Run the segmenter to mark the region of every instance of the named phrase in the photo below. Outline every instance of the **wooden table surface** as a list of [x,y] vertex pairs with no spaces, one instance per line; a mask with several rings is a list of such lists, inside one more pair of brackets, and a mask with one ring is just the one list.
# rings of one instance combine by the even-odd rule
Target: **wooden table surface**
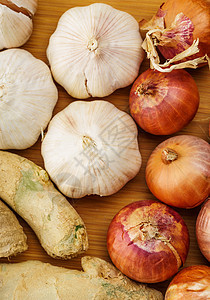
[[[138,175],[116,194],[108,197],[90,196],[77,200],[69,199],[70,202],[81,216],[86,224],[89,237],[89,250],[84,254],[92,256],[97,256],[110,262],[106,246],[106,235],[109,223],[117,212],[124,206],[134,201],[146,199],[155,199],[147,187],[145,179],[145,169],[146,163],[152,151],[159,143],[168,138],[168,136],[153,136],[139,129],[139,145],[143,160],[141,169]],[[36,57],[48,63],[46,56],[46,50],[50,36],[54,31],[60,17],[66,10],[75,6],[79,6],[88,5],[97,1],[75,0],[39,0],[38,10],[34,18],[34,30],[30,39],[22,48],[28,50]],[[197,113],[192,122],[175,135],[184,134],[188,134],[195,135],[209,142],[208,130],[210,115],[210,97],[209,93],[210,79],[208,68],[207,66],[196,70],[189,71],[195,80],[197,84],[200,94],[200,105]],[[33,232],[25,222],[19,217],[18,217],[28,238],[29,249],[24,253],[8,260],[11,262],[18,262],[32,259],[39,260],[63,267],[81,269],[80,260],[81,256],[68,261],[57,260],[49,257],[41,247],[38,240]],[[156,12],[162,0],[144,0],[110,1],[106,0],[105,3],[109,4],[118,9],[126,11],[135,17],[138,22],[141,18],[149,19]],[[184,219],[188,227],[190,234],[190,248],[187,260],[184,266],[200,264],[208,264],[207,260],[203,257],[197,245],[195,233],[195,223],[200,207],[189,210],[181,209],[176,209]],[[102,99],[109,101],[122,110],[129,112],[128,101],[130,86],[116,91],[113,94]],[[43,167],[43,160],[40,153],[40,139],[34,146],[29,149],[22,151],[12,151],[29,159]],[[64,108],[75,99],[69,96],[61,86],[57,85],[59,92],[59,99],[54,111],[55,114]],[[149,284],[164,293],[170,281],[170,280],[157,284]],[[149,62],[145,59],[140,68],[140,74],[149,67]],[[7,261],[7,259],[0,259],[1,263]]]

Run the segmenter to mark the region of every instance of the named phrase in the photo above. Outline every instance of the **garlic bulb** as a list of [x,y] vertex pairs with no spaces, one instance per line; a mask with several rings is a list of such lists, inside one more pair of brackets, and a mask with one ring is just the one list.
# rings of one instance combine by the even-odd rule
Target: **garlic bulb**
[[0,0],[0,20],[1,18],[0,27],[0,50],[6,48],[18,47],[24,44],[29,38],[32,32],[33,28],[32,18],[36,12],[37,4],[37,0]]
[[30,53],[22,49],[11,49],[0,52],[0,137],[0,149],[24,149],[33,145],[37,140],[41,131],[45,129],[52,115],[52,112],[57,101],[58,95],[57,89],[52,79],[50,71],[46,64],[32,56]]
[[44,159],[45,167],[51,178],[64,195],[74,198],[78,198],[92,194],[97,194],[102,196],[111,195],[119,190],[138,173],[141,165],[141,156],[138,148],[137,135],[137,128],[132,118],[126,113],[118,109],[112,104],[106,101],[97,100],[92,102],[80,101],[76,101],[72,103],[54,117],[51,121],[49,125],[48,131],[43,141],[41,151]]
[[132,83],[138,74],[139,68],[144,56],[144,52],[141,47],[142,42],[137,21],[130,14],[115,9],[108,5],[101,3],[97,3],[87,6],[73,8],[64,13],[60,19],[56,30],[50,39],[47,54],[53,75],[56,81],[64,87],[70,95],[76,98],[82,99],[90,97],[102,97],[110,94],[117,89],[127,86]]

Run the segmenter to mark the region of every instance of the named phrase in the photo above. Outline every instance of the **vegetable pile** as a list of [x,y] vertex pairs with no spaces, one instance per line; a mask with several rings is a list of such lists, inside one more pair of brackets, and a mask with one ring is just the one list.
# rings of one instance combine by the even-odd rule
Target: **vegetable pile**
[[[210,146],[207,141],[196,136],[184,134],[199,109],[200,97],[197,83],[185,68],[207,67],[210,53],[210,12],[208,2],[203,0],[166,0],[149,22],[142,20],[139,24],[135,18],[126,12],[118,10],[107,4],[95,3],[88,6],[70,8],[60,17],[56,29],[49,39],[49,44],[46,52],[50,67],[24,49],[17,49],[29,39],[33,26],[32,20],[37,8],[37,0],[1,0],[0,5],[1,20],[0,29],[0,81],[0,150],[15,149],[15,153],[0,151],[0,197],[6,204],[0,201],[0,299],[19,300],[32,298],[41,300],[68,299],[163,299],[163,294],[140,283],[155,283],[173,279],[167,289],[165,299],[208,299],[210,292],[210,268],[204,265],[184,268],[190,245],[190,239],[187,224],[182,217],[183,210],[197,207],[196,233],[198,248],[205,258],[210,261],[210,199]],[[101,199],[97,196],[110,196],[111,205],[120,198],[114,197],[126,184],[130,202],[122,208],[126,195],[121,194],[120,209],[109,224],[106,240],[109,256],[116,267],[96,257],[83,257],[81,261],[84,271],[72,270],[54,266],[38,261],[28,261],[16,264],[2,263],[4,258],[20,255],[31,246],[16,216],[6,205],[26,221],[36,235],[41,245],[48,255],[54,258],[67,260],[83,253],[88,249],[88,227],[66,197],[78,199],[84,197],[89,201]],[[118,91],[114,94],[117,105],[110,103],[114,98],[89,101],[80,101],[71,98],[83,99],[108,96],[116,90],[131,85],[129,96],[126,89],[126,104],[130,109],[129,113],[122,111],[121,104],[117,99]],[[18,152],[37,143],[31,150],[38,149],[40,159],[42,155],[46,171],[35,163],[37,156],[33,157],[34,162],[25,158],[29,152]],[[152,141],[161,141],[147,158],[142,160],[140,150],[145,155],[143,143],[146,137],[149,146]],[[66,96],[72,103],[63,108],[60,104],[59,92],[63,87],[67,92]],[[146,71],[141,68],[145,49],[151,66]],[[147,159],[145,177],[136,177],[142,165]],[[147,184],[150,200],[146,199],[141,186],[144,179]],[[135,194],[140,201],[135,201],[132,186],[134,180],[139,186]],[[103,207],[103,227],[108,218],[107,210]],[[141,36],[142,31],[147,31],[144,42]],[[139,138],[137,124],[143,137]],[[175,133],[179,135],[170,137],[162,137]]]

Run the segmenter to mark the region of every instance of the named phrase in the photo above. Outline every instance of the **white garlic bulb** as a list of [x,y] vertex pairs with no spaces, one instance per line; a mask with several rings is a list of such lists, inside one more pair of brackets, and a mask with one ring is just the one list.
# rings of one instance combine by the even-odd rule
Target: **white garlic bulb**
[[37,0],[0,0],[0,20],[1,18],[0,27],[0,50],[6,48],[18,47],[24,44],[29,38],[32,32],[33,28],[32,18],[36,12],[37,6]]
[[126,113],[118,109],[112,104],[106,101],[97,100],[92,102],[86,101],[76,101],[72,103],[54,117],[51,121],[46,135],[42,144],[41,152],[44,159],[45,167],[51,178],[64,195],[74,198],[80,198],[86,195],[97,194],[102,196],[111,195],[119,190],[138,173],[141,165],[141,157],[138,146],[137,137],[137,128],[132,118]]
[[57,29],[51,37],[47,51],[48,58],[54,78],[60,84],[66,89],[69,94],[76,98],[82,99],[90,97],[101,97],[109,95],[117,89],[127,86],[132,83],[138,74],[140,65],[144,57],[144,53],[141,47],[142,41],[139,30],[139,26],[137,22],[132,16],[125,12],[120,11],[108,5],[101,3],[96,3],[85,7],[78,7],[72,8],[63,14],[58,23]]
[[41,131],[45,129],[51,118],[53,110],[58,98],[58,94],[57,89],[54,83],[49,69],[45,63],[34,57],[28,51],[21,49],[11,49],[0,52],[0,135],[0,149],[24,149],[33,145],[37,140]]

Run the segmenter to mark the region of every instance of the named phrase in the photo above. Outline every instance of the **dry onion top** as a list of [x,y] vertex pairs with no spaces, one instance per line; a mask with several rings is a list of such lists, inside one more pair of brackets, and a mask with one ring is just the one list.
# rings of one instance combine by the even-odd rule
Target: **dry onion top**
[[[149,22],[142,20],[139,27],[143,30],[148,30],[147,34],[142,46],[147,53],[147,56],[150,60],[150,66],[162,72],[169,72],[174,69],[187,68],[196,68],[205,64],[208,62],[210,54],[210,6],[208,1],[200,0],[168,0],[162,4],[157,12]],[[156,47],[167,60],[165,63],[160,63],[160,58],[158,53]]]

